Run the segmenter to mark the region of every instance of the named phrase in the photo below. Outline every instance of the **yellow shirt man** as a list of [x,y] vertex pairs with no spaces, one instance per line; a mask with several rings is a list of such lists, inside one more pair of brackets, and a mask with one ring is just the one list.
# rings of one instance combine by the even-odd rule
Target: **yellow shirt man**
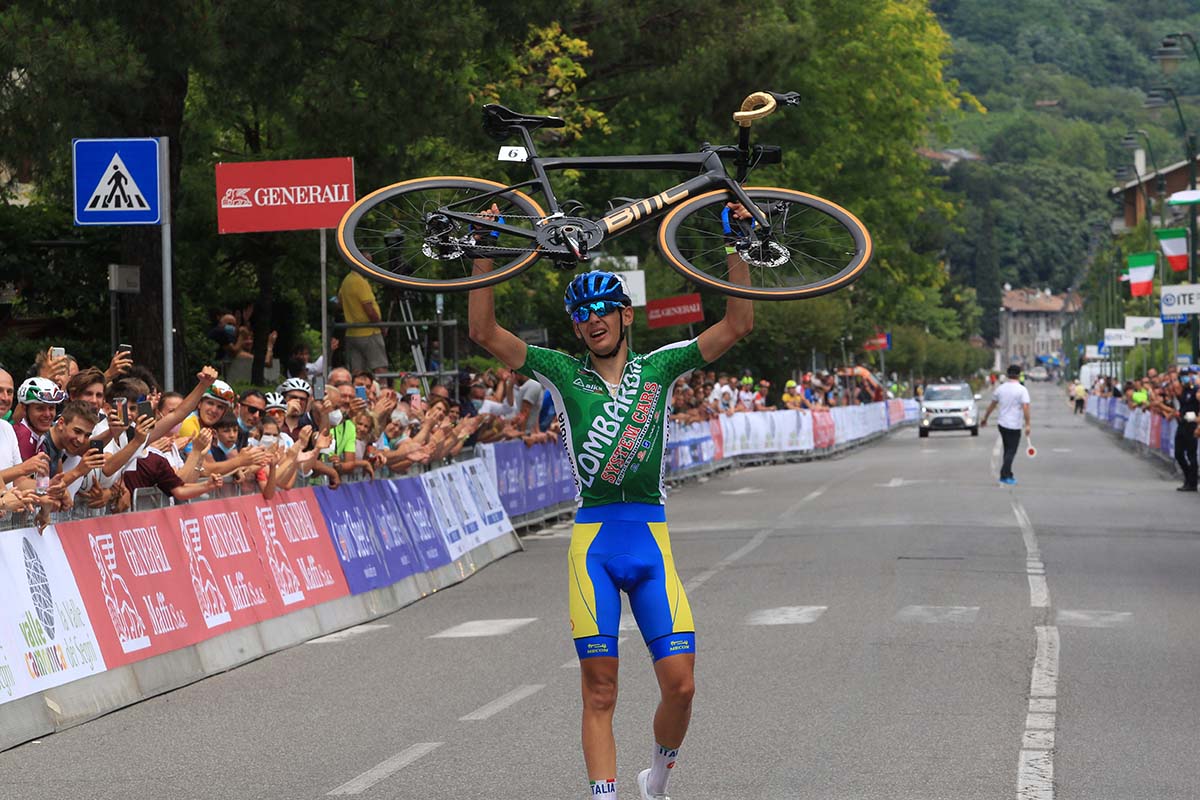
[[[380,309],[370,285],[366,279],[357,272],[350,271],[343,280],[339,290],[339,300],[345,320],[349,324],[373,322],[380,320]],[[353,338],[370,336],[381,333],[381,329],[376,327],[347,328],[346,336]]]

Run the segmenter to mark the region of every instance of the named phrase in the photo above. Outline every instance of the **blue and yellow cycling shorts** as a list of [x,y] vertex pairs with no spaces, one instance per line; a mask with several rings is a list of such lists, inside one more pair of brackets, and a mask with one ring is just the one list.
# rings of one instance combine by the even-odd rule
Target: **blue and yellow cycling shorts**
[[663,506],[655,504],[619,503],[583,508],[577,512],[569,552],[570,618],[578,657],[616,656],[621,612],[620,591],[627,592],[635,619],[654,661],[670,655],[695,652],[695,637],[692,613],[673,561]]

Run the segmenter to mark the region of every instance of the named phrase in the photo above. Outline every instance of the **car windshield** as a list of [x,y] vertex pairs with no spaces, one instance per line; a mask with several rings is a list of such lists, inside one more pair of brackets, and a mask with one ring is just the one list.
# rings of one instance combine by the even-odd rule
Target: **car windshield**
[[924,401],[970,400],[974,398],[969,387],[963,386],[934,386],[928,388],[924,396]]

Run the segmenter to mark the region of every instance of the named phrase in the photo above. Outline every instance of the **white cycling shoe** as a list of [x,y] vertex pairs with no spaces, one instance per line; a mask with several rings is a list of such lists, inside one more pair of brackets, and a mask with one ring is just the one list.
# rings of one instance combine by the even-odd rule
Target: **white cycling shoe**
[[637,780],[640,794],[640,800],[670,800],[669,796],[665,794],[651,794],[646,786],[651,769],[646,769],[639,773]]

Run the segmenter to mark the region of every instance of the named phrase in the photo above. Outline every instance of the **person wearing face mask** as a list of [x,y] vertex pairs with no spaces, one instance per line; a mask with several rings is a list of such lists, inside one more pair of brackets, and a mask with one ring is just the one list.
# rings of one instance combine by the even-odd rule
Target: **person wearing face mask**
[[220,316],[213,328],[209,330],[207,336],[218,345],[213,359],[220,361],[226,361],[232,358],[234,354],[234,348],[238,338],[237,318],[232,313],[225,313]]
[[1175,458],[1181,469],[1184,481],[1177,491],[1196,492],[1198,487],[1197,443],[1196,433],[1197,427],[1197,418],[1200,413],[1200,402],[1195,373],[1181,372],[1178,387],[1175,391],[1173,416],[1178,420],[1174,443]]

